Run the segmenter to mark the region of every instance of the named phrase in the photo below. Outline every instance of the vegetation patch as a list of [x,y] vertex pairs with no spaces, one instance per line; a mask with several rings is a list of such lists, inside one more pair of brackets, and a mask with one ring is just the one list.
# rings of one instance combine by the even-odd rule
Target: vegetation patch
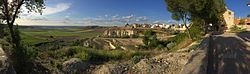
[[230,28],[230,32],[235,33],[243,32],[247,31],[246,28],[242,28],[237,26],[234,26]]
[[131,51],[115,50],[109,50],[111,51],[105,50],[101,50],[89,48],[84,47],[74,46],[75,47],[70,47],[64,48],[61,50],[56,51],[57,56],[54,56],[58,58],[65,57],[70,58],[74,57],[82,59],[84,61],[91,61],[102,62],[116,60],[129,60],[135,56],[150,56],[150,52],[142,51]]
[[83,30],[71,28],[67,28],[63,29],[49,29],[43,30],[37,29],[39,30],[33,29],[21,29],[21,33],[22,41],[30,45],[32,45],[40,43],[52,41],[56,39],[63,39],[69,37],[73,39],[78,38],[91,38],[96,37],[102,34],[102,32],[101,31],[89,30]]

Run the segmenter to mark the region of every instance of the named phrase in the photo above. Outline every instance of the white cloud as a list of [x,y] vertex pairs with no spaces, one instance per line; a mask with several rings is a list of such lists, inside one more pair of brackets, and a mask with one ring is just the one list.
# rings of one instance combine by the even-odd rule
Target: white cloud
[[146,16],[140,16],[142,17],[137,17],[135,21],[138,22],[144,22],[148,20]]
[[[25,8],[25,6],[22,7],[23,13],[20,14],[20,17],[22,18],[17,19],[16,23],[18,24],[29,25],[37,25],[41,24],[40,25],[44,24],[47,25],[51,23],[54,24],[52,23],[56,24],[60,24],[60,22],[56,21],[55,22],[51,21],[48,21],[50,20],[46,17],[49,15],[51,15],[66,11],[67,10],[71,7],[71,3],[59,3],[54,6],[50,7],[46,7],[46,9],[44,9],[42,15],[41,15],[38,13],[32,12],[28,12],[28,9]],[[70,13],[67,13],[69,14],[65,16],[65,18],[69,18]]]
[[[62,21],[55,20],[51,21],[53,20],[41,20],[27,19],[19,19],[15,21],[18,22],[19,25],[38,25],[51,26],[63,25],[67,25],[61,22]],[[68,23],[68,25],[69,25],[69,24]]]
[[175,20],[168,20],[167,23],[172,24],[177,24],[179,22]]
[[108,17],[108,15],[106,14],[103,16]]
[[26,18],[35,17],[33,18],[39,17],[43,17],[47,15],[50,15],[58,13],[65,11],[69,9],[71,5],[71,3],[57,3],[59,4],[55,4],[57,5],[52,7],[46,7],[43,11],[41,16],[39,13],[32,12],[28,12],[28,8],[27,10],[24,5],[23,8],[22,6],[23,12],[21,15],[21,19],[22,17]]
[[47,8],[43,10],[43,15],[49,15],[54,14],[65,11],[69,9],[71,5],[71,3],[60,3],[58,4],[54,7],[45,7]]
[[131,19],[135,16],[131,14],[132,15],[126,16],[121,17],[124,19]]
[[[71,25],[78,26],[91,26],[95,25],[104,26],[113,26],[124,25],[126,23],[153,23],[153,21],[148,19],[146,16],[137,16],[133,15],[121,16],[117,14],[115,15],[108,15],[106,18],[106,15],[99,16],[95,17],[88,17],[76,19],[72,18],[69,17],[71,16],[66,15],[61,19],[47,19],[45,16],[44,18],[42,17],[34,19],[21,19],[17,20],[18,24],[25,25],[38,25],[55,26],[73,26]],[[157,22],[168,22],[166,21],[160,20]]]

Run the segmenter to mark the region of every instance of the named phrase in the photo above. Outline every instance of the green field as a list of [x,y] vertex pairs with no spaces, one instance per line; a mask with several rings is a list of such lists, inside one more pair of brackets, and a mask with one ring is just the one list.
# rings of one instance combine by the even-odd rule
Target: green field
[[[26,43],[31,44],[36,44],[38,43],[51,41],[57,39],[65,39],[63,38],[67,39],[69,38],[74,39],[85,38],[89,38],[96,37],[102,34],[102,31],[98,31],[93,29],[86,29],[88,30],[81,29],[69,28],[65,28],[63,29],[41,29],[43,30],[39,29],[20,29],[21,33],[22,40]],[[51,38],[52,36],[53,38],[53,39]]]

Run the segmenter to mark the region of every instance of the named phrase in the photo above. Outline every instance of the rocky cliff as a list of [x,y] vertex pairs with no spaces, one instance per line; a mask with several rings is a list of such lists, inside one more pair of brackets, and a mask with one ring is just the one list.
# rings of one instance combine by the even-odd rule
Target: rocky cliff
[[114,29],[109,29],[105,31],[104,32],[102,36],[104,37],[113,38],[126,38],[131,37],[131,38],[140,36],[138,35],[138,31],[136,29],[124,28],[112,28]]
[[8,58],[2,48],[0,44],[0,74],[16,74],[16,72],[11,64],[8,60]]

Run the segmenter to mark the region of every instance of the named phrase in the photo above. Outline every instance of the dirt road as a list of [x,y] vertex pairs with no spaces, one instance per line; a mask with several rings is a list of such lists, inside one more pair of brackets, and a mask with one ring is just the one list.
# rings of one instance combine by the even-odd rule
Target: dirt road
[[210,59],[209,62],[211,63],[207,64],[211,67],[208,67],[208,74],[249,74],[250,72],[250,42],[249,44],[250,36],[250,32],[246,32],[244,33],[237,33],[239,34],[233,33],[227,33],[220,35],[215,35],[212,37],[212,41],[210,50],[212,50],[208,58]]

